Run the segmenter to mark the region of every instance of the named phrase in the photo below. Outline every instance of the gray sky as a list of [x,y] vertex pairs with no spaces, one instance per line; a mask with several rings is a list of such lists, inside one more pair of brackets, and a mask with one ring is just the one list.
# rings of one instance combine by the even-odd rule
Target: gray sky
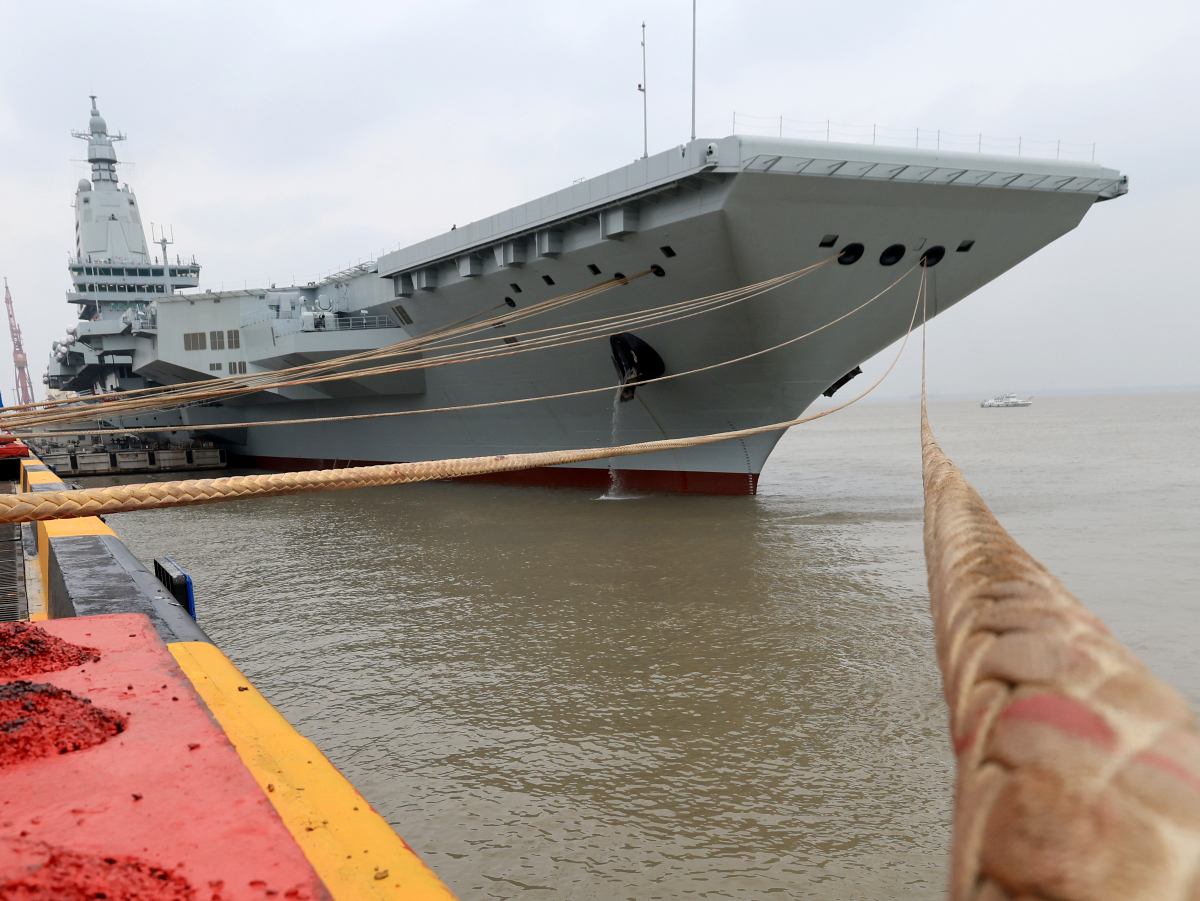
[[[72,198],[85,145],[68,134],[87,125],[89,93],[96,93],[110,129],[130,135],[117,149],[147,222],[173,224],[177,251],[203,264],[202,288],[307,279],[544,194],[632,161],[642,149],[640,23],[648,29],[651,153],[688,139],[691,5],[685,0],[649,2],[223,3],[34,4],[0,0],[0,192],[6,199],[0,226],[0,273],[10,281],[38,393],[51,340],[62,337],[76,310],[65,303],[67,253],[73,248]],[[699,0],[698,134],[710,138],[730,133],[733,113],[1041,140],[1097,143],[1097,159],[1130,175],[1130,195],[1090,210],[1081,227],[945,314],[930,329],[931,391],[950,395],[1200,385],[1200,313],[1195,283],[1186,276],[1200,201],[1196,101],[1200,78],[1200,4],[1177,2],[938,2],[833,4]],[[917,391],[917,354],[910,352],[878,394],[904,397]],[[13,402],[7,332],[0,334],[0,390]],[[865,365],[868,375],[883,370],[882,358]]]

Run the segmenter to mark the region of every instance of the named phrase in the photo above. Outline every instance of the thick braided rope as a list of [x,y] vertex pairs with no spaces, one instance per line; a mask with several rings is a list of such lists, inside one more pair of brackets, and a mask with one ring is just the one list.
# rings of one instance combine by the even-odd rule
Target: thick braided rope
[[[923,271],[910,323],[895,357],[879,378],[856,397],[823,411],[788,421],[750,428],[676,439],[665,439],[612,447],[591,448],[334,469],[144,484],[64,491],[0,495],[0,523],[23,522],[93,516],[104,514],[322,491],[384,486],[521,470],[695,447],[782,430],[836,413],[870,394],[893,370],[905,350],[924,296],[925,277]],[[902,280],[903,275],[876,298]]]
[[1013,540],[933,438],[923,406],[921,426],[925,499],[924,540],[937,649],[958,764],[950,896],[953,901],[1004,899],[1123,899],[1200,899],[1200,737],[1195,716],[1179,694],[1155,678],[1062,584]]
[[335,490],[384,486],[506,472],[698,446],[782,429],[834,413],[867,394],[869,391],[837,407],[796,420],[748,429],[677,439],[668,439],[620,446],[376,465],[371,466],[178,481],[62,491],[28,492],[0,496],[0,523],[24,522],[93,516],[112,513]]
[[749,430],[612,447],[479,457],[334,469],[203,479],[51,492],[29,492],[0,496],[0,523],[84,517],[112,513],[333,490],[384,486],[513,471],[695,446],[787,427],[786,423]]

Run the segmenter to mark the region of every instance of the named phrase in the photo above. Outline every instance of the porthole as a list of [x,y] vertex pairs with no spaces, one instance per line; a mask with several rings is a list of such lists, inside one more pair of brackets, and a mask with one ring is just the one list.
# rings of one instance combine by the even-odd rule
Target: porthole
[[671,246],[662,246],[660,250],[666,258],[672,258],[677,255]]
[[597,275],[601,274],[601,270],[597,265],[593,264],[588,264],[587,267],[589,271],[592,275]]
[[879,259],[880,264],[884,266],[890,266],[895,264],[901,260],[907,250],[903,244],[893,244],[886,248],[881,255]]
[[510,283],[510,288],[516,293],[522,293],[522,289],[520,288],[519,284],[515,283]]
[[943,258],[946,252],[944,247],[939,245],[930,248],[923,253],[921,257],[921,264],[926,268],[930,268],[937,265]]
[[542,279],[545,283],[545,284],[552,287],[555,283],[551,276],[547,275],[542,275]]
[[516,303],[513,298],[505,296],[504,301],[509,307],[516,308]]
[[836,234],[825,234],[818,246],[822,248],[833,247],[836,243],[839,236]]
[[666,275],[664,268],[657,264],[652,264],[650,270],[655,276],[659,277],[663,277]]
[[627,277],[621,272],[615,272],[613,277],[615,278],[613,279],[624,279]]
[[865,250],[864,245],[860,243],[852,243],[845,246],[838,255],[838,263],[844,265],[850,265],[857,262],[862,256]]
[[974,240],[963,240],[957,248],[957,252],[969,252],[973,246],[975,242]]

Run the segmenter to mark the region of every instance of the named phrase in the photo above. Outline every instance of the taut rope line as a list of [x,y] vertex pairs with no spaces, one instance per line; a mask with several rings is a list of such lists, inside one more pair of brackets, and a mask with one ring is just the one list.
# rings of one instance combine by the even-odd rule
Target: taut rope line
[[785,429],[831,415],[866,397],[891,373],[908,343],[920,305],[920,289],[906,334],[894,359],[878,380],[852,399],[819,413],[769,425],[685,438],[652,441],[619,446],[481,457],[324,470],[179,481],[51,492],[0,495],[0,523],[22,522],[94,516],[102,514],[345,489],[393,485],[513,471],[701,446]]
[[[571,344],[630,328],[661,325],[749,300],[795,281],[837,258],[833,256],[793,272],[708,296],[672,303],[630,314],[622,314],[558,326],[506,334],[522,346],[498,345],[501,335],[449,344],[448,339],[486,332],[591,297],[649,275],[650,270],[606,282],[473,325],[444,329],[381,348],[296,367],[245,376],[190,382],[183,386],[163,386],[89,398],[43,402],[11,408],[15,413],[0,410],[0,425],[13,429],[115,416],[122,413],[176,408],[273,389],[360,378],[521,353]],[[379,366],[336,372],[353,364],[394,357],[409,357],[427,347],[440,351],[438,355]],[[29,412],[31,405],[42,408],[40,412]]]
[[[432,413],[453,412],[553,400],[612,391],[612,385],[548,395],[443,407],[324,417],[312,417],[284,420],[251,421],[182,426],[176,429],[164,426],[89,430],[57,430],[42,432],[19,431],[22,437],[61,437],[65,435],[80,435],[91,436],[160,433],[164,431],[210,431],[225,429],[277,426],[387,418]],[[709,365],[627,384],[638,387],[696,374],[735,364],[767,354],[805,339],[835,325],[873,303],[897,285],[915,269],[915,264],[880,292],[840,316],[808,332],[755,352]]]
[[1035,901],[1157,901],[1195,899],[1200,891],[1200,734],[1195,716],[1178,693],[1157,679],[1068,590],[1009,535],[937,443],[930,428],[925,397],[925,339],[923,333],[921,427],[924,495],[924,539],[932,617],[957,766],[950,886],[951,901]]
[[[133,390],[115,395],[105,395],[17,406],[0,412],[0,426],[14,428],[50,422],[88,419],[141,409],[160,409],[224,397],[237,396],[301,383],[296,376],[329,372],[358,363],[391,357],[410,355],[444,340],[488,328],[494,319],[472,325],[450,326],[385,347],[300,366],[249,375]],[[504,321],[517,321],[591,297],[650,274],[651,270],[631,276],[610,280],[582,291],[554,298],[505,316]],[[334,379],[355,378],[368,374],[389,371],[386,366],[371,370],[355,370],[333,377]],[[479,313],[458,322],[465,322],[478,317]],[[29,412],[33,408],[40,408],[42,412]],[[65,412],[47,413],[51,409]]]
[[[136,395],[165,390],[156,388],[105,396],[90,402],[71,401],[66,411],[0,415],[0,423],[12,429],[92,419],[102,415],[106,418],[122,413],[173,408],[272,389],[360,378],[523,353],[577,343],[616,331],[662,325],[710,312],[760,296],[792,282],[833,261],[834,256],[790,273],[716,294],[672,303],[631,314],[622,314],[559,326],[505,334],[516,339],[519,346],[497,345],[498,336],[452,344],[440,343],[456,335],[443,331],[433,339],[423,336],[373,351],[368,351],[298,367],[232,379],[210,380],[169,388],[170,393],[156,393],[153,397]],[[456,331],[466,335],[498,327],[591,296],[648,275],[651,270],[613,280],[572,295],[567,295]],[[326,374],[356,362],[411,355],[426,346],[434,346],[442,354],[375,367]],[[295,376],[305,373],[315,373],[304,379]],[[232,383],[228,388],[212,387]],[[457,348],[469,349],[446,353]]]

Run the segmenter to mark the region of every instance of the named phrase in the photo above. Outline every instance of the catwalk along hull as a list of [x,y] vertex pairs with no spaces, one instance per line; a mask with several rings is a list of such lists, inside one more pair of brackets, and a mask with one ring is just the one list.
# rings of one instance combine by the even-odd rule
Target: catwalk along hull
[[[315,286],[290,289],[297,297],[279,303],[280,291],[177,295],[158,303],[155,341],[134,355],[134,370],[154,381],[169,383],[204,378],[214,362],[257,373],[390,344],[481,313],[500,317],[507,297],[520,308],[658,265],[661,272],[524,321],[486,330],[503,356],[403,373],[272,391],[172,413],[122,420],[125,425],[185,426],[217,441],[250,464],[272,468],[328,467],[347,463],[409,461],[604,446],[746,428],[795,418],[839,378],[905,334],[914,318],[923,254],[930,253],[928,315],[937,315],[1076,226],[1095,201],[1125,192],[1120,174],[1094,165],[732,136],[717,142],[700,141],[379,259],[374,265]],[[640,387],[631,403],[615,403],[615,389],[563,398],[447,412],[418,412],[555,395],[616,385],[607,335],[551,349],[525,351],[521,331],[622,316],[759,282],[827,260],[826,264],[784,287],[690,318],[632,331],[661,354],[668,376],[710,366],[717,368]],[[779,432],[702,447],[613,460],[623,484],[634,488],[752,494]],[[388,328],[316,332],[299,311],[340,304],[342,309],[384,318]],[[509,475],[510,479],[548,484],[605,485],[609,469],[588,463]],[[238,331],[238,349],[184,350],[185,333]],[[230,428],[221,424],[402,412],[412,416]],[[801,341],[741,360],[827,324],[884,291],[870,306]],[[857,243],[862,257],[849,266],[831,258]],[[878,372],[840,390],[848,394]]]

